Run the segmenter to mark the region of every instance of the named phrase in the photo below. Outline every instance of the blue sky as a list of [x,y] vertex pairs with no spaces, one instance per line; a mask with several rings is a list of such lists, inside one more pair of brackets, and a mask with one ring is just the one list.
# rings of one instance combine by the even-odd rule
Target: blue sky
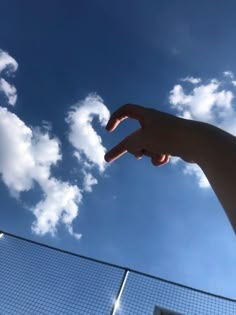
[[208,121],[236,134],[235,81],[236,68],[235,51],[235,2],[206,1],[200,5],[198,1],[172,1],[170,5],[165,1],[68,1],[51,1],[46,4],[3,0],[0,5],[0,129],[1,133],[0,168],[1,177],[0,190],[1,198],[0,229],[64,249],[135,269],[198,288],[223,295],[236,298],[236,246],[235,235],[218,201],[201,172],[193,166],[174,159],[166,167],[154,168],[148,159],[137,160],[128,154],[108,166],[102,160],[103,153],[137,127],[137,122],[125,121],[112,135],[106,132],[104,126],[111,112],[126,102],[141,104],[188,118]]

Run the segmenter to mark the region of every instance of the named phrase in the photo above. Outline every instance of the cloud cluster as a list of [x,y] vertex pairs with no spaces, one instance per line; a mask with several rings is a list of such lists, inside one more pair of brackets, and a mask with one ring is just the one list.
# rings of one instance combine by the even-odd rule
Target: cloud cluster
[[[86,99],[73,106],[67,116],[67,121],[70,130],[69,135],[69,139],[75,149],[75,154],[77,157],[82,156],[79,160],[84,178],[83,189],[69,182],[59,180],[52,175],[52,167],[58,166],[58,164],[62,159],[61,146],[60,142],[57,138],[50,135],[50,128],[44,127],[30,128],[15,114],[9,111],[7,108],[0,106],[0,174],[3,182],[8,187],[11,194],[17,198],[22,192],[32,190],[36,184],[41,188],[42,196],[41,200],[30,209],[34,215],[35,219],[32,225],[32,231],[40,236],[49,233],[54,236],[60,224],[63,224],[67,229],[69,233],[77,239],[81,239],[81,234],[73,232],[72,223],[78,215],[83,192],[91,192],[93,185],[97,184],[97,180],[92,174],[93,165],[99,168],[100,173],[104,172],[105,166],[103,159],[105,149],[100,138],[92,126],[92,120],[96,115],[103,126],[109,118],[109,112],[101,98],[96,95],[89,95]],[[0,50],[0,74],[10,75],[16,71],[18,66],[17,62],[7,53]],[[8,104],[14,105],[17,98],[15,87],[11,86],[2,78],[0,81],[0,91],[3,91],[8,100]]]
[[[181,80],[184,83],[175,85],[170,92],[169,101],[171,105],[175,110],[178,115],[187,119],[191,119],[210,123],[219,127],[235,135],[236,135],[236,109],[233,102],[234,98],[235,87],[234,74],[230,71],[225,71],[223,74],[224,78],[222,80],[212,79],[205,82],[199,78],[188,77]],[[197,165],[191,164],[185,165],[184,173],[194,175],[197,177],[200,187],[210,187],[209,183],[201,169]],[[190,87],[183,84],[188,81],[193,85]]]
[[18,197],[21,192],[28,191],[33,188],[35,183],[39,185],[43,194],[43,199],[31,209],[35,216],[35,220],[32,227],[33,231],[37,234],[43,235],[47,233],[54,235],[59,223],[64,223],[71,230],[71,224],[78,214],[78,205],[81,200],[81,193],[78,187],[66,182],[62,182],[51,176],[51,167],[57,164],[61,159],[59,139],[50,137],[49,133],[38,128],[32,129],[25,125],[23,121],[14,114],[8,111],[6,108],[0,107],[0,147],[5,149],[1,150],[0,159],[0,172],[3,181],[10,191],[13,196]]
[[0,96],[2,95],[7,100],[8,104],[14,106],[17,100],[17,93],[16,88],[3,78],[2,75],[4,75],[8,77],[11,77],[16,72],[18,68],[18,64],[14,58],[10,56],[7,52],[5,52],[0,49]]

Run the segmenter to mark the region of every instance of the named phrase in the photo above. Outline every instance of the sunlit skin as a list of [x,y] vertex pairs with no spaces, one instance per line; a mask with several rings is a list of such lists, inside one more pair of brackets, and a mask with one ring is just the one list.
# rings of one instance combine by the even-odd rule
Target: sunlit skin
[[129,118],[136,119],[140,124],[140,128],[135,131],[106,153],[105,158],[106,162],[111,162],[117,159],[127,152],[131,153],[138,159],[147,156],[155,166],[160,166],[169,162],[170,156],[178,156],[187,162],[196,163],[201,167],[224,208],[235,231],[236,231],[236,138],[230,134],[214,126],[204,123],[181,118],[153,109],[131,104],[126,104],[114,112],[111,116],[106,127],[109,132],[114,131],[117,127],[124,119]]

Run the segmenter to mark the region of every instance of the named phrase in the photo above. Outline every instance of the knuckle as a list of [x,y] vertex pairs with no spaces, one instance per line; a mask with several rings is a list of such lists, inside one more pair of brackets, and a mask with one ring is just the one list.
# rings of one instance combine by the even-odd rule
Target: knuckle
[[129,109],[134,105],[130,103],[127,103],[123,105],[122,108],[126,114],[127,111],[129,111]]

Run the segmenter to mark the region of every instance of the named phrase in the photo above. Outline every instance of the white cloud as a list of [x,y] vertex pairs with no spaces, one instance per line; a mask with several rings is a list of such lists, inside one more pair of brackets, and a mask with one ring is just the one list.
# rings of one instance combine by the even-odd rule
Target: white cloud
[[104,160],[104,155],[106,151],[105,147],[102,144],[102,140],[95,130],[92,125],[93,119],[97,116],[101,125],[105,126],[108,120],[110,115],[109,111],[103,102],[102,98],[97,95],[91,94],[82,101],[73,106],[67,116],[66,121],[69,125],[70,130],[69,133],[69,141],[73,146],[75,150],[75,155],[79,161],[83,160],[91,166],[97,166],[100,172],[104,172],[106,164]]
[[14,58],[12,57],[6,52],[0,49],[0,73],[4,70],[6,70],[11,73],[12,73],[16,72],[18,68],[18,64]]
[[32,173],[35,166],[35,161],[31,149],[32,134],[32,130],[25,125],[15,114],[9,112],[6,108],[0,107],[0,135],[1,133],[0,142],[1,151],[0,158],[0,172],[2,176],[3,181],[9,188],[14,195],[18,194],[19,192],[31,189],[33,184]]
[[[32,229],[36,234],[43,235],[49,232],[53,235],[56,233],[59,222],[65,224],[69,232],[69,233],[73,235],[73,230],[71,225],[73,221],[77,216],[79,211],[78,206],[82,198],[79,188],[66,182],[59,181],[54,178],[48,178],[39,182],[43,190],[44,194],[44,199],[39,202],[32,210],[36,218],[35,222],[33,224]],[[77,234],[74,235],[78,238]]]
[[181,81],[186,82],[192,83],[193,84],[197,84],[201,82],[202,81],[201,78],[197,78],[189,76],[186,77],[181,79]]
[[13,106],[16,103],[17,99],[17,91],[15,87],[7,82],[5,79],[1,78],[0,79],[0,92],[3,92],[3,95],[4,93],[7,99],[9,104]]
[[[5,76],[9,76],[13,75],[16,70],[17,72],[18,66],[18,64],[14,58],[12,57],[7,53],[1,50],[0,51],[0,75],[1,77],[3,70],[5,74]],[[15,105],[17,98],[17,92],[15,87],[7,82],[5,79],[0,77],[0,92],[7,98],[9,105]]]
[[224,76],[229,78],[232,79],[234,78],[234,75],[232,71],[224,71],[223,74]]
[[174,165],[178,164],[177,163],[181,161],[181,159],[179,157],[175,156],[171,156],[170,163]]
[[[172,106],[176,111],[178,115],[187,119],[190,119],[202,121],[215,125],[235,135],[236,135],[236,109],[233,103],[234,97],[234,93],[229,89],[222,88],[223,85],[225,87],[227,82],[221,82],[215,79],[211,80],[198,86],[190,89],[179,84],[175,85],[170,92],[169,101]],[[210,186],[205,176],[199,167],[193,164],[187,164],[184,170],[185,174],[195,175],[197,177],[200,187],[204,188]],[[233,83],[233,73],[227,70],[223,75],[231,79],[231,83]]]
[[94,168],[98,168],[101,174],[105,171],[106,165],[104,158],[106,150],[102,144],[102,140],[95,130],[92,125],[94,118],[97,117],[101,126],[105,126],[109,118],[110,114],[101,97],[95,94],[90,94],[83,100],[74,105],[68,113],[65,121],[69,124],[69,133],[68,138],[75,150],[74,154],[80,166],[84,177],[83,182],[83,192],[92,192],[92,187],[98,183],[98,181],[92,174]]
[[211,80],[210,83],[204,84],[197,87],[194,87],[190,93],[185,93],[183,87],[180,85],[175,85],[170,94],[169,101],[173,108],[177,109],[178,113],[183,116],[187,118],[191,118],[197,120],[206,121],[215,123],[217,116],[220,111],[224,111],[230,109],[232,106],[232,101],[234,96],[232,92],[224,90],[220,90],[220,83],[216,80]]
[[209,188],[210,186],[209,182],[205,175],[201,169],[197,164],[187,164],[184,169],[184,174],[191,175],[193,175],[197,177],[198,181],[199,187],[204,188]]
[[68,225],[68,232],[74,237],[78,240],[80,240],[82,236],[83,235],[79,233],[75,233],[70,225],[69,227]]
[[[0,158],[0,173],[4,182],[14,196],[18,196],[21,192],[31,190],[36,182],[41,187],[43,194],[43,198],[37,205],[32,207],[32,212],[35,216],[35,220],[33,224],[32,229],[36,234],[43,235],[47,233],[55,234],[60,223],[65,224],[70,234],[73,234],[72,223],[77,216],[79,211],[78,206],[81,200],[82,196],[78,187],[69,183],[60,181],[51,176],[51,167],[61,161],[60,144],[58,139],[50,137],[48,131],[44,132],[39,128],[31,129],[13,113],[9,112],[6,108],[0,107],[0,145],[1,149]],[[75,232],[74,237],[79,238]]]
[[92,174],[85,171],[83,172],[84,174],[84,179],[83,183],[84,191],[88,192],[92,192],[92,186],[97,184],[98,182],[98,181]]

